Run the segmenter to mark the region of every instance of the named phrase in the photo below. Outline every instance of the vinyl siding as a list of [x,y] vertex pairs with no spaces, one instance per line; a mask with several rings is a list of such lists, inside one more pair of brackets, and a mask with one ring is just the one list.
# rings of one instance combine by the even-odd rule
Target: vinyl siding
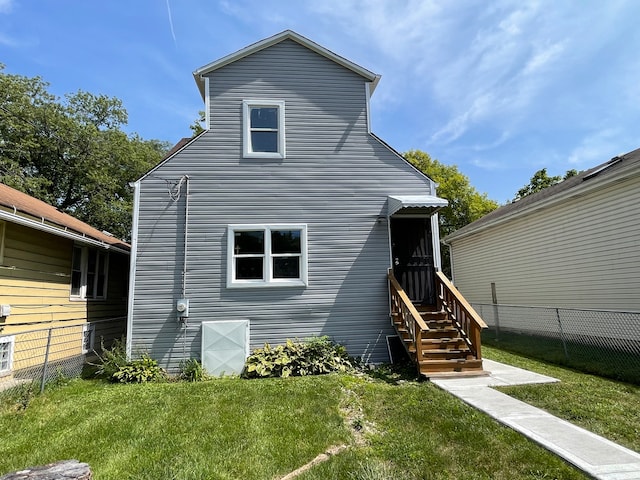
[[544,209],[452,242],[455,284],[470,302],[491,303],[491,283],[495,282],[499,304],[511,304],[610,310],[640,311],[640,217],[637,212],[640,199],[640,178],[637,176],[568,200],[551,208]]
[[[135,290],[131,337],[133,351],[149,351],[165,366],[175,369],[182,358],[200,357],[200,322],[212,320],[250,319],[250,348],[261,347],[265,342],[282,343],[285,339],[327,335],[347,346],[349,353],[370,362],[388,361],[385,336],[394,334],[389,319],[386,273],[389,263],[388,223],[377,218],[386,215],[387,194],[431,194],[428,180],[367,132],[365,88],[363,78],[294,42],[286,41],[226,66],[210,75],[211,129],[141,180]],[[226,288],[227,224],[253,224],[291,223],[307,225],[309,287]],[[242,99],[285,100],[287,158],[280,160],[242,159]],[[184,237],[185,187],[176,203],[169,197],[168,186],[177,183],[184,174],[190,177],[187,278],[186,297],[190,299],[190,317],[186,330],[176,320],[175,302],[181,295]]]
[[73,241],[9,222],[5,225],[4,256],[0,270],[0,303],[11,305],[11,314],[0,324],[3,328],[2,334],[13,334],[18,332],[65,324],[78,323],[116,317],[126,316],[126,271],[128,263],[128,256],[110,253],[107,301],[70,301],[70,279]]

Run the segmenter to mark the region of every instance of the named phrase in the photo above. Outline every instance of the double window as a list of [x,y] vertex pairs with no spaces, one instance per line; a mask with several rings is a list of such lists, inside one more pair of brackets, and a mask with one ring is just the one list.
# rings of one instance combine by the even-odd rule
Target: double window
[[11,373],[13,366],[13,360],[14,336],[5,336],[0,338],[0,377]]
[[285,158],[285,118],[284,111],[285,105],[283,101],[260,100],[243,100],[243,157],[248,158]]
[[307,267],[307,242],[306,225],[230,225],[228,231],[228,276],[227,287],[296,286],[304,286],[308,284]]
[[71,299],[105,299],[107,290],[108,262],[108,253],[93,248],[75,245],[73,251],[71,283]]

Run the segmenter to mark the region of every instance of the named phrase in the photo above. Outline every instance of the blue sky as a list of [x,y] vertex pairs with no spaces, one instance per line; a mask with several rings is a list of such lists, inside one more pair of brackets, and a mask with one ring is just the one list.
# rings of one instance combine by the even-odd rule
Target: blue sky
[[537,170],[546,166],[552,175],[596,165],[640,146],[640,1],[550,0],[531,1],[325,0],[128,0],[0,0],[0,59],[8,73],[43,77],[57,96],[81,90],[120,98],[129,112],[128,131],[174,143],[191,132],[188,127],[204,107],[191,73],[194,69],[285,29],[291,29],[383,77],[372,98],[372,130],[397,150],[422,149],[444,163],[457,165],[479,191],[502,203],[513,197]]

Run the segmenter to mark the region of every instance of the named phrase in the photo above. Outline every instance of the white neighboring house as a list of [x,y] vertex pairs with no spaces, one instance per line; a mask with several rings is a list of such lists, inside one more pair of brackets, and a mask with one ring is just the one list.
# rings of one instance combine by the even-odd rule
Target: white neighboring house
[[640,312],[640,153],[638,149],[619,156],[546,189],[504,206],[447,236],[443,242],[451,247],[452,274],[457,287],[472,304],[492,304],[492,283],[499,304],[541,306],[634,312]]

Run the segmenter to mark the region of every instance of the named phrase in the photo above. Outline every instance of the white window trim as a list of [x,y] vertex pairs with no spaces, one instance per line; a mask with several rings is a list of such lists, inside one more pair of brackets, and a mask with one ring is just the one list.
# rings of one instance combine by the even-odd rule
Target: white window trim
[[15,343],[15,336],[0,336],[0,344],[9,344],[9,364],[8,369],[0,370],[0,377],[12,374],[13,368],[13,359]]
[[[283,101],[256,99],[243,100],[243,158],[283,159],[286,157],[285,126],[285,102]],[[253,152],[251,148],[250,108],[255,107],[278,108],[278,152]]]
[[4,260],[5,235],[6,229],[6,222],[2,221],[0,221],[0,265],[3,264]]
[[[77,247],[82,249],[81,264],[81,272],[80,289],[79,294],[75,295],[72,293],[73,283],[73,278],[71,279],[70,286],[70,299],[74,301],[105,301],[107,298],[109,271],[109,253],[102,250],[76,244],[73,250]],[[88,266],[89,250],[91,249],[95,250],[98,255],[105,257],[105,275],[103,293],[94,297],[87,297],[87,293],[88,287],[87,283],[88,273]],[[72,255],[72,261],[71,272],[73,276],[73,252]],[[97,274],[95,281],[98,282]],[[96,288],[97,286],[92,287]]]
[[[82,325],[82,353],[85,354],[92,352],[94,348],[95,338],[95,324],[87,323]],[[89,343],[88,348],[86,348],[85,341],[86,335],[89,331]]]
[[[308,286],[308,258],[307,235],[307,224],[234,224],[228,226],[227,249],[227,288],[270,287]],[[263,266],[263,280],[239,280],[235,279],[235,263],[234,240],[236,231],[255,231],[262,230],[265,232],[264,243],[265,252]],[[271,239],[270,230],[300,230],[300,241],[301,245],[300,264],[300,278],[294,279],[274,279],[272,269]]]

